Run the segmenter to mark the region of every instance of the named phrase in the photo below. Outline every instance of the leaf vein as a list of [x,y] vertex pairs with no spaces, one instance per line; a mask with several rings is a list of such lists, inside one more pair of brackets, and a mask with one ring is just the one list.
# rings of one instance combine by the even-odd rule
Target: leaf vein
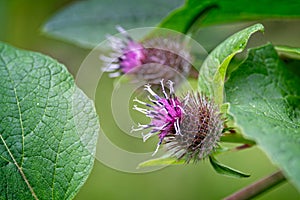
[[[6,64],[5,67],[8,73],[8,76],[12,85],[13,85],[13,88],[16,100],[19,114],[19,117],[22,135],[22,150],[21,165],[18,164],[15,158],[10,150],[1,134],[0,133],[0,138],[2,141],[9,154],[21,175],[28,187],[31,192],[33,197],[36,199],[38,199],[35,193],[26,176],[22,168],[22,165],[24,157],[24,128],[22,120],[21,108],[16,89],[15,84],[11,76],[11,74]],[[2,56],[1,55],[1,60],[4,61],[2,58]]]

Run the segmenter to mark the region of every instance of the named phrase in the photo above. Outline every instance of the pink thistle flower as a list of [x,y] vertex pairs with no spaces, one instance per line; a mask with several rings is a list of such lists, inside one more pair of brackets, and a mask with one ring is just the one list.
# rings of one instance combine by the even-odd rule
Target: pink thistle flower
[[187,76],[191,68],[191,56],[184,43],[180,41],[180,37],[173,37],[167,38],[159,37],[147,39],[141,42],[134,41],[123,28],[117,26],[117,28],[125,38],[125,40],[115,37],[109,37],[108,40],[110,41],[113,52],[109,57],[101,56],[101,59],[109,65],[104,71],[111,72],[110,77],[116,77],[124,74],[133,75],[134,79],[139,80],[143,80],[149,83],[159,84],[161,79],[171,80],[177,83],[180,82],[181,77]]
[[119,59],[120,67],[123,73],[128,73],[136,67],[142,65],[144,58],[145,60],[144,50],[142,45],[132,40],[128,42],[126,47],[123,50],[123,56],[119,57]]
[[185,103],[183,106],[184,114],[180,123],[180,127],[182,135],[180,137],[175,134],[169,134],[164,138],[165,144],[167,150],[170,154],[175,156],[179,159],[184,158],[188,164],[191,160],[195,161],[203,159],[210,155],[214,151],[217,146],[223,131],[224,125],[224,120],[222,117],[217,105],[215,105],[213,101],[202,95],[198,93],[194,94],[188,93],[185,98]]
[[213,152],[217,146],[221,135],[222,135],[224,121],[221,116],[218,106],[215,105],[214,102],[203,96],[198,93],[194,94],[189,93],[183,98],[177,98],[173,89],[173,82],[168,81],[170,90],[169,95],[165,92],[163,81],[161,81],[162,91],[165,97],[160,97],[152,91],[149,85],[145,85],[145,89],[156,99],[154,100],[150,99],[153,104],[148,104],[135,99],[136,103],[137,102],[150,108],[148,109],[140,108],[134,105],[134,109],[139,111],[151,118],[151,123],[147,125],[139,125],[137,129],[133,129],[134,131],[147,129],[151,129],[150,132],[143,137],[144,141],[153,135],[157,134],[159,138],[158,144],[154,154],[158,151],[159,146],[163,143],[170,154],[180,159],[184,159],[187,163],[191,160],[197,161],[205,158]]
[[115,27],[119,30],[118,31],[126,38],[123,40],[119,38],[111,36],[108,37],[109,42],[110,42],[113,53],[108,57],[101,55],[99,58],[109,65],[103,70],[106,72],[110,72],[110,77],[117,77],[121,75],[121,74],[125,74],[129,73],[135,68],[141,65],[142,65],[143,62],[142,62],[145,58],[145,51],[143,46],[139,43],[133,40],[122,27],[119,26]]

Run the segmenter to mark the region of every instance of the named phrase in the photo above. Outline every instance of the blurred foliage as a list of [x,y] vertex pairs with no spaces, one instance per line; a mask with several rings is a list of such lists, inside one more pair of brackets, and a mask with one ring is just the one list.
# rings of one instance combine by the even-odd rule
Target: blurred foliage
[[[76,44],[83,47],[90,48],[94,47],[104,40],[106,34],[116,34],[115,25],[120,25],[127,29],[154,26],[163,20],[158,26],[162,28],[166,28],[185,33],[198,31],[200,27],[211,25],[228,23],[269,19],[294,19],[300,16],[300,10],[298,9],[300,2],[296,0],[292,0],[282,3],[275,3],[271,0],[265,0],[257,2],[250,0],[207,0],[203,1],[199,0],[188,0],[184,3],[180,0],[163,1],[159,0],[145,1],[142,3],[136,0],[111,1],[99,0],[88,0],[83,2],[78,2],[71,5],[57,13],[44,25],[43,32],[48,35],[56,38]],[[177,9],[182,3],[183,5]]]
[[182,4],[184,0],[158,0],[144,1],[142,2],[138,0],[109,0],[111,1],[103,0],[89,0],[85,1],[79,1],[55,14],[43,27],[43,32],[50,36],[70,42],[86,48],[92,48],[94,47],[104,40],[107,34],[113,34],[117,33],[115,26],[120,25],[127,29],[146,27],[153,27],[157,25],[168,13]]
[[273,19],[277,18],[281,19],[288,18],[288,19],[295,18],[299,18],[300,14],[299,5],[300,7],[300,2],[296,0],[291,0],[283,2],[276,2],[276,3],[272,0],[264,0],[255,2],[251,0],[208,0],[204,1],[198,0],[187,0],[185,4],[181,7],[175,10],[166,17],[161,23],[158,27],[169,28],[181,32],[186,33],[195,25],[196,25],[195,29],[198,29],[198,26],[205,26],[217,24],[221,24],[233,22],[238,21],[250,21],[266,19]]

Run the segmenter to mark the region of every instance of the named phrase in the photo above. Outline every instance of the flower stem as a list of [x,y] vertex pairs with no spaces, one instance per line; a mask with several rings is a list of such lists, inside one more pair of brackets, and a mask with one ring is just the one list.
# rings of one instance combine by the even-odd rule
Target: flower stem
[[240,190],[225,198],[224,200],[243,200],[252,198],[272,188],[285,181],[286,179],[282,172],[281,171],[277,171],[269,176],[262,179]]
[[255,141],[244,138],[244,136],[240,133],[224,133],[222,137],[221,135],[221,138],[220,138],[222,142],[235,143],[240,143],[254,145],[256,144]]

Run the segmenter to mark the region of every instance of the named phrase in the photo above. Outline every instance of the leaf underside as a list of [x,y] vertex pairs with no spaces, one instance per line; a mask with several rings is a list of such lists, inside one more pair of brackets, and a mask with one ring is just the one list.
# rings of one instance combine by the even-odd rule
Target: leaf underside
[[210,25],[229,23],[240,21],[250,21],[275,18],[286,19],[296,18],[300,16],[300,1],[292,1],[293,7],[288,3],[275,3],[270,0],[266,0],[258,2],[254,2],[250,0],[235,1],[229,0],[209,0],[205,1],[193,0],[189,0],[185,2],[182,0],[166,0],[162,1],[158,0],[146,1],[142,3],[137,0],[126,0],[122,1],[114,0],[109,1],[89,0],[88,1],[78,2],[72,4],[56,14],[45,24],[42,30],[46,34],[56,38],[76,44],[82,47],[93,48],[105,39],[106,34],[112,34],[116,33],[115,26],[120,25],[126,29],[147,27],[159,24],[158,27],[170,29],[184,33],[188,33],[192,28],[197,29],[201,26],[204,27]]
[[121,0],[123,1],[115,0],[106,1],[92,0],[85,1],[80,1],[72,4],[54,15],[44,26],[42,30],[47,35],[70,42],[85,48],[93,48],[101,42],[106,39],[107,34],[117,34],[116,25],[120,25],[126,30],[134,28],[149,27],[153,27],[158,24],[163,17],[169,12],[182,4],[184,0],[163,0],[165,1],[158,0],[144,1],[142,2],[138,0]]

